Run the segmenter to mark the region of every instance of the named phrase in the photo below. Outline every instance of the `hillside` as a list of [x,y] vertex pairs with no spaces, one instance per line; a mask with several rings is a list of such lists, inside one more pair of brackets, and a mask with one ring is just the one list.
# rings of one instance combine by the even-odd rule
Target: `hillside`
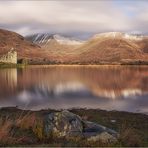
[[0,54],[4,54],[13,47],[17,49],[18,54],[18,58],[25,58],[29,59],[28,61],[32,64],[122,64],[148,64],[148,37],[144,36],[131,35],[123,33],[117,32],[102,33],[95,35],[87,41],[82,41],[67,37],[55,34],[54,35],[46,34],[37,34],[29,36],[25,38],[22,36],[16,33],[0,29]]
[[[50,36],[46,34],[32,36],[31,41],[39,45],[48,52],[50,53],[51,60],[56,61],[62,63],[69,63],[90,64],[88,63],[96,64],[108,63],[107,64],[113,63],[117,64],[118,63],[127,63],[136,62],[138,65],[140,60],[142,63],[148,60],[148,38],[143,36],[124,34],[126,33],[114,32],[111,32],[107,33],[103,33],[95,35],[90,39],[89,40],[84,42],[76,41],[72,42],[70,39],[62,37],[58,35],[54,35]],[[62,38],[62,43],[61,41]]]
[[144,42],[143,39],[144,38],[133,38],[132,36],[128,38],[123,34],[121,33],[117,33],[113,34],[109,33],[104,33],[106,34],[102,34],[96,35],[93,37],[78,49],[76,50],[80,51],[79,55],[76,59],[76,61],[80,62],[97,62],[95,63],[102,62],[120,62],[121,60],[130,59],[134,60],[138,59],[145,60],[147,59],[147,55],[145,51],[147,50],[145,47],[148,40]]
[[38,45],[43,49],[45,50],[48,55],[51,55],[49,60],[52,60],[58,62],[70,61],[72,59],[68,57],[70,56],[71,58],[71,54],[75,54],[77,50],[77,48],[84,44],[84,41],[77,40],[72,38],[70,38],[55,34],[52,35],[48,34],[34,34],[36,35],[27,36],[26,39],[33,42],[34,43]]
[[0,29],[0,55],[7,53],[11,48],[15,48],[17,51],[18,55],[18,59],[25,58],[32,60],[38,59],[38,60],[45,57],[45,55],[43,49],[42,49],[37,45],[29,41],[28,41],[22,36],[14,32],[9,31]]

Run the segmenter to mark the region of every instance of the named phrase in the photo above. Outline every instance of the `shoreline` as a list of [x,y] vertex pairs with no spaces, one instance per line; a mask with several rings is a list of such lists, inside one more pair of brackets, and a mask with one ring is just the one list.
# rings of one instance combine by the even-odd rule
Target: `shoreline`
[[0,69],[7,68],[19,68],[34,67],[138,67],[136,66],[141,67],[147,67],[148,65],[146,64],[132,64],[134,65],[130,64],[123,64],[125,65],[119,64],[42,64],[44,65],[40,64],[26,64],[28,65],[20,64],[1,64],[0,62]]
[[84,110],[89,111],[91,110],[96,111],[100,111],[109,112],[107,113],[112,112],[117,112],[127,114],[141,115],[145,115],[148,116],[148,112],[133,112],[129,111],[117,110],[109,110],[97,108],[85,108],[87,107],[82,108],[78,107],[77,109],[77,107],[67,108],[58,108],[60,109],[50,108],[36,109],[30,109],[20,108],[17,106],[8,106],[6,107],[0,107],[0,111],[1,109],[4,110],[2,109],[6,110],[9,109],[7,110],[11,109],[23,111],[38,112],[46,111],[49,110],[58,111],[69,110],[67,111],[74,110]]
[[[72,140],[63,139],[59,138],[58,139],[59,135],[57,135],[54,138],[50,137],[47,139],[43,139],[47,137],[40,137],[41,135],[41,131],[44,126],[42,126],[42,123],[44,123],[44,119],[50,114],[56,113],[60,113],[63,111],[59,110],[54,110],[50,109],[37,111],[23,110],[19,109],[15,107],[6,107],[4,108],[0,108],[0,115],[1,123],[2,123],[6,123],[3,125],[8,125],[7,121],[8,122],[13,121],[13,127],[15,133],[13,138],[17,138],[18,135],[20,139],[24,134],[25,136],[25,140],[26,141],[22,140],[17,143],[12,142],[10,138],[8,137],[9,133],[7,133],[6,139],[10,140],[3,141],[6,143],[1,143],[1,140],[5,140],[5,138],[1,139],[0,140],[0,145],[3,146],[30,146],[34,145],[43,146],[43,145],[50,146],[56,146],[60,147],[62,146],[79,147],[77,146],[86,147],[111,146],[126,146],[130,147],[135,146],[148,146],[148,131],[147,133],[148,127],[148,115],[143,114],[139,113],[134,113],[114,111],[108,111],[97,109],[73,109],[67,110],[71,113],[79,116],[82,120],[89,121],[92,123],[98,124],[118,132],[120,135],[118,142],[114,143],[115,144],[109,143],[102,143],[94,142],[88,143],[83,137],[82,139],[72,138]],[[36,120],[37,121],[39,125],[38,129],[34,130],[34,126],[35,126],[34,120]],[[0,123],[0,131],[1,133],[1,128],[4,129],[4,127]],[[17,123],[16,126],[14,123]]]

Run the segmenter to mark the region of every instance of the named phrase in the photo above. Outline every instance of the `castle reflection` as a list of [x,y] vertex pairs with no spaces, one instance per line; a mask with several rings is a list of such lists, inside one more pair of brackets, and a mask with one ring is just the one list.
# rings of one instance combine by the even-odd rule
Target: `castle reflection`
[[1,97],[5,96],[10,95],[16,92],[17,86],[17,69],[15,68],[13,69],[0,69],[0,97]]

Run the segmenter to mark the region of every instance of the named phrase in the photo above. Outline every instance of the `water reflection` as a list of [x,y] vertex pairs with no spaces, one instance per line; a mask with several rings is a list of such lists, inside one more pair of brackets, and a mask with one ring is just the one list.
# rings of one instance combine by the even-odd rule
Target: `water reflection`
[[17,87],[17,69],[10,69],[12,70],[8,69],[0,69],[0,97],[4,97],[6,95],[10,95],[14,93]]
[[147,113],[148,111],[147,107],[148,103],[148,67],[142,67],[110,66],[50,66],[45,67],[30,67],[23,69],[0,69],[0,106],[18,106],[21,108],[32,109],[55,108],[69,108],[76,107],[99,108],[109,110],[121,110],[135,112],[143,112]]

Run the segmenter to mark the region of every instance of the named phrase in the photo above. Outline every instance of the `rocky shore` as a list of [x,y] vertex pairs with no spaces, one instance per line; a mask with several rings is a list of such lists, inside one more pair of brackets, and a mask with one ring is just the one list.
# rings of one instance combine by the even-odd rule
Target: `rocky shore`
[[0,145],[3,146],[76,146],[74,147],[83,146],[143,146],[147,146],[148,132],[148,116],[143,114],[130,113],[126,112],[108,111],[88,109],[84,109],[58,110],[49,110],[33,111],[21,110],[17,108],[0,108]]

